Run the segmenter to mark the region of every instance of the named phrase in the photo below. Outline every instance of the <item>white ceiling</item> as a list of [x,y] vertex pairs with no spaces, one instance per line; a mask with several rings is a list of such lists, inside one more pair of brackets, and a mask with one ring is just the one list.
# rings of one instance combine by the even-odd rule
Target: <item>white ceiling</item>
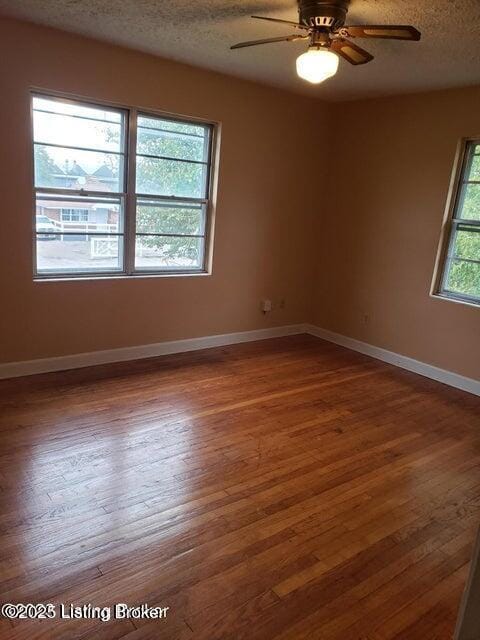
[[420,43],[379,40],[356,40],[376,57],[369,65],[354,68],[343,60],[337,76],[319,86],[312,86],[298,79],[295,72],[295,57],[305,49],[305,43],[279,43],[232,51],[228,47],[240,41],[283,35],[295,32],[287,27],[249,19],[250,14],[255,14],[297,20],[296,0],[245,0],[239,3],[228,0],[0,0],[0,13],[117,43],[177,60],[330,100],[338,100],[458,86],[480,84],[480,0],[352,0],[347,23],[356,24],[412,24],[422,31],[423,37]]

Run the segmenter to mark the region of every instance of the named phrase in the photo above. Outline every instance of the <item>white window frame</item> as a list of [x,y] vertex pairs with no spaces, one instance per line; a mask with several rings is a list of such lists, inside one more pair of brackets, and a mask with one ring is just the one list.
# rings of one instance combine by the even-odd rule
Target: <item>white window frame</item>
[[[216,171],[218,160],[218,132],[219,126],[217,122],[187,117],[155,110],[127,106],[39,89],[30,92],[31,148],[33,192],[33,273],[34,280],[102,279],[124,277],[210,275],[212,271],[214,210],[217,180]],[[36,187],[35,182],[34,161],[33,98],[39,98],[103,109],[111,109],[124,114],[124,125],[123,130],[125,151],[123,173],[123,188],[121,192],[109,192]],[[66,195],[78,197],[77,205],[83,197],[94,198],[117,198],[121,200],[120,216],[123,212],[123,233],[109,234],[116,237],[123,236],[123,246],[118,249],[122,255],[122,269],[108,270],[62,271],[45,273],[37,270],[37,258],[36,203],[37,193],[56,196]],[[137,116],[156,118],[208,128],[209,136],[206,187],[205,198],[194,198],[136,193]],[[201,264],[198,268],[161,267],[161,268],[135,268],[136,218],[137,199],[142,200],[191,204],[201,204],[205,209],[204,233],[197,236],[203,238],[203,256]],[[99,235],[105,238],[105,231],[96,234],[89,231],[89,235]],[[179,238],[182,234],[170,234]]]
[[458,145],[447,202],[447,206],[442,229],[431,292],[433,296],[452,301],[475,306],[480,306],[480,297],[473,296],[449,290],[446,286],[449,272],[450,250],[453,245],[458,227],[474,232],[480,233],[480,221],[463,219],[457,216],[462,203],[462,189],[465,177],[470,168],[468,164],[471,146],[480,145],[480,137],[463,138]]

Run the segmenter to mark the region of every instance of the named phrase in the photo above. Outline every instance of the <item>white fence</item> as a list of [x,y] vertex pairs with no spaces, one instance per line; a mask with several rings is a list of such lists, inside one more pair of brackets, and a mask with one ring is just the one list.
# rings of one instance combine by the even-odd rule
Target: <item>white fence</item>
[[118,254],[118,236],[112,238],[98,237],[90,237],[90,256],[93,258],[116,257]]
[[52,224],[58,229],[58,233],[62,234],[62,232],[78,232],[79,235],[83,235],[94,232],[97,233],[118,233],[118,224],[112,224],[91,222],[69,221],[59,221],[50,219]]
[[[64,239],[63,233],[78,233],[79,236],[86,235],[90,233],[118,233],[118,224],[112,224],[91,222],[75,221],[59,221],[51,219],[51,223],[55,226],[58,231],[62,242]],[[118,237],[106,237],[90,236],[90,257],[95,258],[116,257],[118,253]]]

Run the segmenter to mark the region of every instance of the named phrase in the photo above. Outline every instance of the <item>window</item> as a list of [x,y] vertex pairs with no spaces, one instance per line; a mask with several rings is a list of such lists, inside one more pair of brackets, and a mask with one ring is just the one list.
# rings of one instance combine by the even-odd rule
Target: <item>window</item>
[[140,112],[135,109],[121,109],[35,94],[32,99],[33,128],[35,211],[35,276],[41,278],[71,276],[201,273],[206,271],[210,222],[212,171],[213,125]]
[[84,222],[88,222],[89,216],[88,209],[61,209],[61,217],[62,221],[69,222],[79,221]]
[[452,203],[445,231],[445,240],[443,250],[442,270],[437,290],[439,295],[467,302],[480,303],[480,140],[470,140],[465,142],[462,148],[461,161],[455,186]]

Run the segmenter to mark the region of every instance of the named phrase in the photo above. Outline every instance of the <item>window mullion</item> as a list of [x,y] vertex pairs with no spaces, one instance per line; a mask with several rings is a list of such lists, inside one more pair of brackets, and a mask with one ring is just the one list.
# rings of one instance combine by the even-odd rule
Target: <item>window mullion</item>
[[130,275],[134,272],[135,268],[136,216],[136,157],[137,135],[137,121],[138,113],[136,109],[130,109],[128,119],[127,161],[126,182],[125,221],[124,262],[126,273]]
[[208,204],[208,198],[192,198],[188,197],[167,195],[151,194],[143,194],[137,193],[136,195],[139,200],[146,201],[158,201],[159,203],[164,202],[174,202],[178,204]]
[[471,219],[465,218],[456,218],[452,220],[455,231],[459,227],[466,227],[468,231],[478,231],[480,228],[480,220]]
[[60,198],[63,196],[78,196],[79,200],[83,198],[98,198],[102,200],[106,198],[113,199],[119,199],[125,196],[125,192],[99,191],[95,191],[80,189],[80,190],[61,188],[63,187],[34,187],[34,191],[37,196],[45,194],[46,195],[58,196]]

